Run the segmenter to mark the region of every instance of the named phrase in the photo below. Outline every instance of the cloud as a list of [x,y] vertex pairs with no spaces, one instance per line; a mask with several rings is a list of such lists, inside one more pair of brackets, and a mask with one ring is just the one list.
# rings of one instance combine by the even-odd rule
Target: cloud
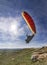
[[[21,36],[24,35],[25,32],[24,32],[24,27],[21,27],[21,21],[22,21],[22,18],[21,17],[15,17],[13,18],[13,17],[7,17],[7,18],[6,17],[0,17],[0,42],[15,42],[16,40],[20,40],[20,38],[19,37]],[[17,34],[16,31],[13,31],[13,30],[11,31],[11,25],[15,24],[15,26],[17,26]],[[15,34],[16,33],[16,34]]]
[[28,44],[27,44],[23,41],[16,41],[15,43],[11,42],[8,42],[4,43],[3,41],[3,45],[1,42],[0,44],[0,48],[3,49],[11,49],[24,48],[36,48],[40,47],[47,46],[47,42],[46,42],[42,44],[43,43],[39,44],[35,42]]

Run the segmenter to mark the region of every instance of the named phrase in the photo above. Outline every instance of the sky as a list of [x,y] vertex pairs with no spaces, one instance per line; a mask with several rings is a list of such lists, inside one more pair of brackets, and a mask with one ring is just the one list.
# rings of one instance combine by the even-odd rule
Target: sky
[[[0,0],[0,48],[25,48],[38,47],[47,46],[47,0]],[[36,34],[32,40],[31,40],[29,44],[25,44],[27,43],[25,41],[26,37],[27,32],[28,34],[32,34],[32,33],[29,29],[23,18],[21,14],[24,10],[25,11],[28,12],[31,17],[33,18],[36,28]]]

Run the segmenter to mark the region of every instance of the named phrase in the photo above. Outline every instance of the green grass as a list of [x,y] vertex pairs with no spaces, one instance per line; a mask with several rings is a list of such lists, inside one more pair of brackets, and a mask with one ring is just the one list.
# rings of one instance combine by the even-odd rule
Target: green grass
[[[35,49],[31,48],[32,49],[28,49],[18,50],[16,53],[16,50],[0,50],[0,65],[47,65],[47,58],[43,60],[35,62],[32,62],[31,57],[32,53],[36,51],[41,51],[39,49]],[[44,49],[41,50],[46,51]],[[12,59],[13,58],[15,59]]]

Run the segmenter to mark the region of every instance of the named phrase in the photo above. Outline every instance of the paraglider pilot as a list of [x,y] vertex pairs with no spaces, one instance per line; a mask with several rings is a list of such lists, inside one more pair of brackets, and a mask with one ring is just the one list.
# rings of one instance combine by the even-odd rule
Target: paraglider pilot
[[25,40],[27,44],[28,43],[32,40],[33,36],[34,38],[34,33],[31,37],[31,35],[27,35],[27,39]]

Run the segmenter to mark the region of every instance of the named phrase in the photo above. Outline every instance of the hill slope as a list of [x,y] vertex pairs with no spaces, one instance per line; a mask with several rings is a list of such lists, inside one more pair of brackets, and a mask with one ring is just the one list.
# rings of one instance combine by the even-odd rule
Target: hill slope
[[47,52],[47,47],[45,47],[38,49],[39,48],[33,49],[34,48],[20,50],[16,51],[17,50],[0,50],[0,65],[47,65],[47,58],[44,59],[39,61],[33,62],[31,59],[31,57],[34,52],[40,52],[44,53]]

